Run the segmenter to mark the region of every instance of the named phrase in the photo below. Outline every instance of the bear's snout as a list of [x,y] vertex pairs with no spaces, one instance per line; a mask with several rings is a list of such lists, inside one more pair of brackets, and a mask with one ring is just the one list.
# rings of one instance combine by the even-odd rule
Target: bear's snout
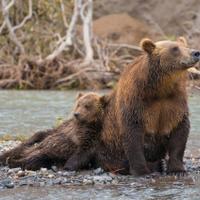
[[79,118],[80,114],[79,112],[75,112],[74,115],[75,118]]
[[193,59],[198,60],[200,60],[200,51],[193,50],[192,53],[192,55]]

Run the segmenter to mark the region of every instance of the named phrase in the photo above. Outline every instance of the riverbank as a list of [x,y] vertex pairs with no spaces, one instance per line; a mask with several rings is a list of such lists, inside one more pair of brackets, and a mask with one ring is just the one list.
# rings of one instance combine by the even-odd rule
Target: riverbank
[[[11,169],[2,165],[0,168],[0,190],[23,187],[25,186],[36,187],[46,187],[58,185],[63,186],[67,186],[102,185],[116,186],[123,185],[134,185],[135,178],[131,176],[124,176],[111,173],[104,172],[101,168],[96,168],[98,169],[77,172],[73,171],[67,171],[61,170],[54,166],[50,169],[42,168],[36,171],[24,170],[20,168],[13,168]],[[198,174],[200,174],[200,157],[195,157],[190,151],[186,151],[186,155],[184,160],[188,172],[188,176],[182,177],[172,176],[168,176],[164,173],[165,174],[156,173],[143,177],[139,178],[141,185],[144,181],[145,186],[148,182],[150,184],[166,180],[172,180],[176,182],[178,180],[192,179]],[[20,144],[20,141],[0,141],[0,153],[8,150]]]
[[[200,111],[199,98],[199,93],[197,89],[189,93],[189,105],[191,114],[190,118],[191,122],[191,130],[185,154],[185,158],[186,166],[189,171],[189,175],[185,177],[178,177],[155,174],[152,176],[138,178],[131,176],[126,176],[114,175],[109,173],[105,173],[99,169],[96,172],[95,170],[76,172],[71,173],[54,168],[49,170],[43,169],[35,172],[31,171],[23,171],[19,168],[15,169],[10,169],[6,167],[0,167],[0,179],[1,183],[0,190],[0,200],[20,199],[25,200],[39,199],[48,200],[61,199],[109,199],[114,200],[145,199],[156,199],[163,200],[176,198],[177,199],[200,199],[200,175],[198,174],[200,169],[200,159],[199,128],[200,122],[199,115]],[[11,136],[9,140],[8,136],[5,141],[0,141],[0,148],[2,151],[12,148],[20,143],[15,135],[21,134],[27,137],[39,130],[44,130],[50,128],[55,125],[56,118],[60,117],[64,119],[70,115],[78,91],[24,91],[4,90],[0,92],[0,135],[2,136],[7,133]],[[103,94],[108,91],[96,91]],[[12,136],[15,141],[12,141]]]

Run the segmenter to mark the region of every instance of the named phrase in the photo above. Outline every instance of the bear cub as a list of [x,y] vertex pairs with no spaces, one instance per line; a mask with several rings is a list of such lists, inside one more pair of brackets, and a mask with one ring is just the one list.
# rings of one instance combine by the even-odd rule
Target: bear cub
[[95,156],[95,147],[98,141],[98,140],[102,126],[102,123],[104,115],[104,109],[108,101],[107,96],[99,96],[98,94],[90,92],[92,93],[82,94],[80,93],[77,98],[76,105],[73,113],[73,117],[62,124],[59,127],[45,131],[38,132],[34,134],[31,138],[21,144],[17,147],[0,155],[0,163],[6,164],[10,167],[22,167],[23,169],[36,170],[40,169],[41,167],[45,167],[49,168],[53,165],[61,166],[68,170],[77,170],[87,166],[92,161]]

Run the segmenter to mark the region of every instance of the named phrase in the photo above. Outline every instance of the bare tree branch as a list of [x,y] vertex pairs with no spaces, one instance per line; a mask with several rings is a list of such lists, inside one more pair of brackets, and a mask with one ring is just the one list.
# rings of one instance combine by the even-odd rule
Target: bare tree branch
[[4,21],[0,28],[0,35],[1,33],[6,26],[6,22]]
[[85,63],[91,63],[93,61],[93,57],[94,55],[91,43],[92,41],[92,25],[93,7],[93,0],[87,0],[87,2],[83,5],[80,13],[82,21],[83,21],[83,36],[85,51],[86,55],[85,56]]
[[[21,43],[18,39],[14,31],[11,23],[9,17],[9,12],[8,6],[6,0],[1,0],[2,7],[2,11],[4,19],[4,21],[8,29],[9,33],[9,37],[11,41],[13,41],[20,50],[20,52],[24,54],[25,52],[23,45]],[[13,3],[12,3],[13,6],[15,4]],[[11,3],[9,4],[10,6],[11,5]],[[10,7],[9,5],[9,9]]]
[[60,4],[62,16],[65,27],[68,28],[69,25],[68,25],[65,14],[65,9],[64,5],[63,0],[60,0]]
[[29,13],[28,14],[18,26],[17,24],[14,28],[13,26],[13,31],[14,31],[24,26],[25,23],[32,18],[32,0],[29,0]]
[[15,4],[15,0],[10,0],[12,1],[8,4],[7,5],[5,8],[6,11],[8,12],[11,7]]
[[47,60],[52,60],[56,57],[64,50],[65,50],[65,48],[72,45],[72,41],[75,28],[75,26],[77,22],[80,10],[82,4],[82,0],[75,0],[74,6],[74,10],[72,18],[68,29],[65,37],[62,43],[49,55],[44,59]]
[[139,46],[126,44],[123,44],[119,43],[121,44],[109,43],[106,45],[113,47],[125,48],[134,49],[132,50],[142,51],[142,50]]

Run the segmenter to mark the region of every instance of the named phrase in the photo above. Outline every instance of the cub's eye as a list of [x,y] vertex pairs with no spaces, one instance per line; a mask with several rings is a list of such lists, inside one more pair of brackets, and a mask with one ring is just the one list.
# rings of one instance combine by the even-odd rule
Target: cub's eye
[[172,50],[172,52],[177,54],[178,52],[179,54],[179,48],[177,47],[173,47]]

